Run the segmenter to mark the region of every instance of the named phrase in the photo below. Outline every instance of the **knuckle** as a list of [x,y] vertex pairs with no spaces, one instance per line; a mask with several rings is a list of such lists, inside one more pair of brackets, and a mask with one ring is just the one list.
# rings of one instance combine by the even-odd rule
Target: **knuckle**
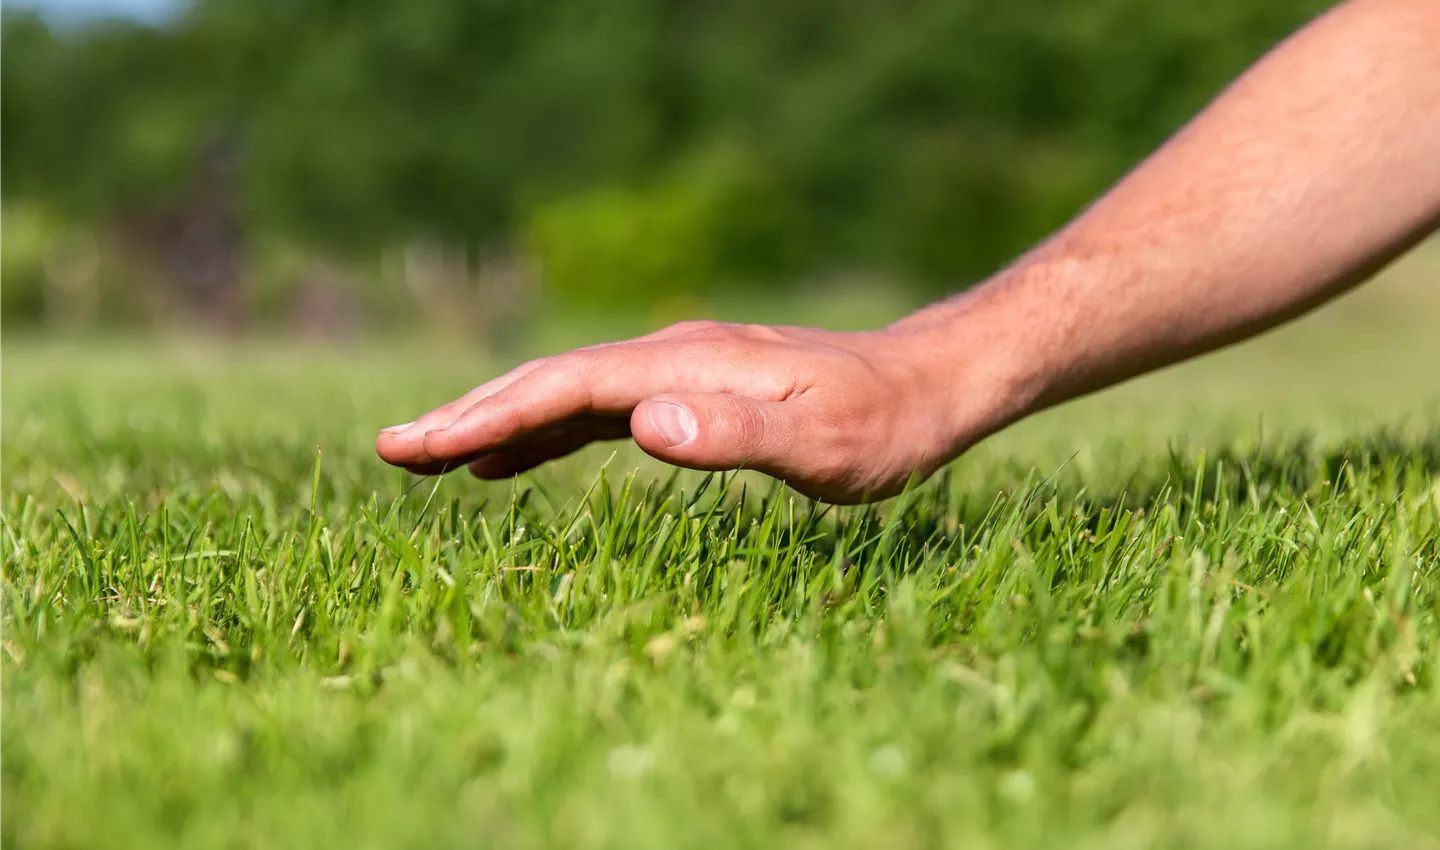
[[666,333],[681,334],[689,334],[699,332],[711,332],[723,327],[724,323],[708,319],[683,320],[666,328]]
[[678,333],[710,339],[741,342],[756,341],[775,341],[786,337],[783,329],[759,323],[736,323],[712,320],[692,320],[672,326]]
[[578,354],[572,357],[568,356],[538,370],[528,379],[523,389],[506,398],[493,412],[494,418],[506,428],[528,429],[544,425],[557,409],[587,408],[591,403],[594,385],[605,378],[606,362],[597,357]]
[[528,378],[535,388],[546,394],[571,392],[576,388],[584,385],[588,377],[595,373],[597,357],[584,351],[569,354],[556,358],[538,367]]
[[552,379],[552,389],[557,396],[566,399],[584,399],[584,405],[588,406],[595,381],[602,377],[600,368],[594,363],[587,363],[556,374]]
[[756,323],[748,323],[733,327],[738,336],[754,340],[767,341],[775,341],[781,339],[784,335],[781,330],[773,326]]

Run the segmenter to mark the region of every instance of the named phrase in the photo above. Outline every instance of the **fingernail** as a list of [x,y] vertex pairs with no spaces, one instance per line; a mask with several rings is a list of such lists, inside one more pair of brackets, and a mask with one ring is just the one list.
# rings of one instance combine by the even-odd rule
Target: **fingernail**
[[648,413],[650,423],[669,447],[679,447],[693,440],[698,432],[698,426],[695,417],[685,407],[667,402],[653,402]]
[[396,425],[390,426],[382,429],[383,432],[388,433],[393,433],[405,430],[414,424],[414,421]]

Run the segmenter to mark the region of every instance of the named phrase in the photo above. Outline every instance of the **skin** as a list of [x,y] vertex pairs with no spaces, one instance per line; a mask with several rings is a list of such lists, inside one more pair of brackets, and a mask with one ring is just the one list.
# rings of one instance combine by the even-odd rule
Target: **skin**
[[1036,411],[1248,337],[1296,317],[1362,281],[1440,225],[1440,0],[1353,0],[1335,7],[1267,54],[1149,158],[1058,232],[982,285],[881,330],[846,334],[808,328],[685,322],[634,340],[586,348],[529,362],[406,425],[382,430],[376,448],[383,460],[426,475],[465,466],[481,479],[506,478],[597,441],[630,437],[647,453],[673,464],[702,470],[758,469],[819,500],[847,503],[885,498],[932,472],[984,437]]

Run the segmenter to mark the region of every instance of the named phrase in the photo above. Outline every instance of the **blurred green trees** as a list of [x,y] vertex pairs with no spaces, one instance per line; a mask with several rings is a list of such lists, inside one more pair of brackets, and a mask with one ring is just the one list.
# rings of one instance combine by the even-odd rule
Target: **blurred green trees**
[[103,223],[183,196],[202,151],[218,137],[235,141],[237,210],[248,244],[278,239],[357,261],[412,239],[434,240],[477,253],[529,251],[556,294],[579,302],[706,290],[734,280],[781,281],[803,273],[855,268],[887,269],[938,288],[954,288],[992,269],[1058,224],[1165,136],[1263,50],[1325,5],[1321,0],[1006,0],[823,0],[688,2],[681,0],[202,0],[165,28],[109,23],[57,34],[32,15],[4,12],[3,154],[6,201],[58,220]]
[[610,299],[636,300],[699,295],[725,284],[771,277],[794,269],[799,258],[796,215],[788,196],[767,180],[768,174],[737,149],[709,150],[636,184],[608,184],[539,204],[527,218],[524,242],[528,254],[539,264],[548,288],[568,302],[596,306]]

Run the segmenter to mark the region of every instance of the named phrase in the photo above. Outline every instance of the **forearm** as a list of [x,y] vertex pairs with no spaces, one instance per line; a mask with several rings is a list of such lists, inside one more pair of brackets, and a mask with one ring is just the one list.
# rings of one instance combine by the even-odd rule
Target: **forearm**
[[482,478],[507,478],[597,440],[631,436],[645,451],[662,460],[697,469],[755,469],[783,479],[802,493],[833,501],[865,501],[892,495],[981,438],[1028,413],[1273,326],[1343,290],[1416,240],[1440,218],[1440,0],[1352,0],[1275,50],[1166,145],[1068,226],[983,286],[878,332],[860,334],[707,322],[683,323],[628,342],[589,348],[532,361],[377,437],[377,451],[388,461],[422,474],[442,473],[463,464]]
[[1066,227],[982,287],[905,319],[894,328],[926,346],[929,367],[966,378],[952,382],[961,428],[957,449],[1025,414],[1260,332],[1305,311],[1359,282],[1440,223],[1440,0],[1354,0],[1333,10],[1272,51],[1165,145]]

